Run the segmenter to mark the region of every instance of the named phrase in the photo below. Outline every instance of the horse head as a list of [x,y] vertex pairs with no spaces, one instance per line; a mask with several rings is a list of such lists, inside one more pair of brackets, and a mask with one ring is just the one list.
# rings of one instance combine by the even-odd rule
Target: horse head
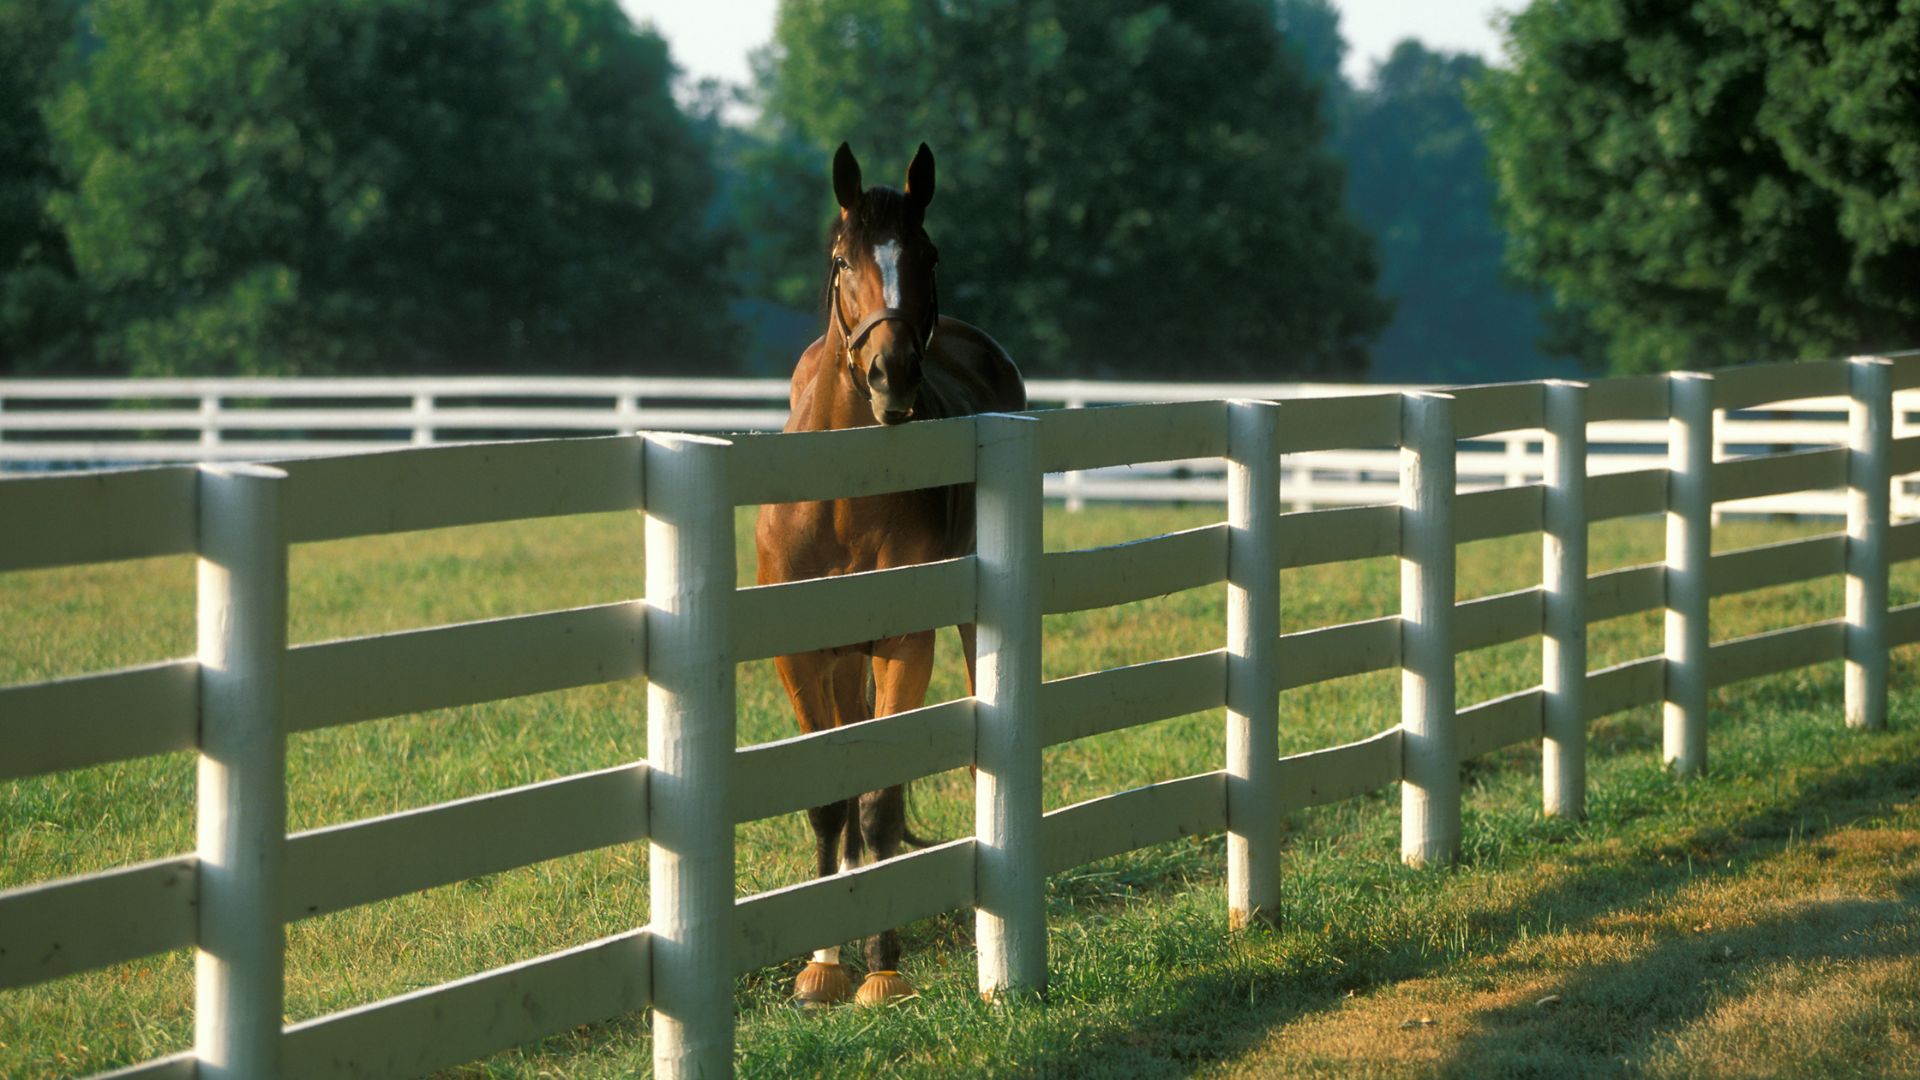
[[835,335],[854,391],[866,400],[877,422],[894,425],[913,418],[919,401],[923,363],[939,320],[935,267],[939,256],[924,228],[925,211],[934,194],[935,161],[927,145],[921,144],[908,169],[904,191],[880,186],[862,188],[860,167],[847,143],[841,144],[833,161],[833,187],[841,212],[832,229],[828,293],[830,345]]

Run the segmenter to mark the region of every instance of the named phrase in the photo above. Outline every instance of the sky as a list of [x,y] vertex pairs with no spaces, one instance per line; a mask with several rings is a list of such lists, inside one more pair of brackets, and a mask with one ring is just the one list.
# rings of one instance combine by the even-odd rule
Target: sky
[[[1341,13],[1341,29],[1351,48],[1344,69],[1349,81],[1365,83],[1375,63],[1384,59],[1399,40],[1414,36],[1431,48],[1478,53],[1489,61],[1498,61],[1500,42],[1491,24],[1497,9],[1523,6],[1520,0],[1496,3],[1485,0],[1334,0]],[[770,39],[777,0],[620,0],[621,5],[637,20],[650,20],[669,42],[676,62],[693,78],[714,77],[741,84],[749,80],[747,53]]]

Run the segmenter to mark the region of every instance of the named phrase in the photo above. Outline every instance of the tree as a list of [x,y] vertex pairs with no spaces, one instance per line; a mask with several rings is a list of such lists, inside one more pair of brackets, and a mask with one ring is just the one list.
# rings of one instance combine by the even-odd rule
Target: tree
[[87,355],[84,302],[63,233],[45,209],[49,199],[62,184],[43,114],[43,104],[61,82],[79,31],[76,0],[8,0],[0,5],[0,373],[80,365]]
[[1384,321],[1388,307],[1370,291],[1375,271],[1370,243],[1342,212],[1340,170],[1323,149],[1317,94],[1264,0],[1203,0],[1174,4],[1093,0],[789,0],[780,7],[771,54],[762,60],[763,145],[798,150],[786,184],[805,182],[801,213],[788,187],[742,204],[747,233],[783,236],[761,246],[798,270],[764,271],[790,302],[821,279],[824,228],[833,207],[825,174],[832,148],[850,139],[872,178],[895,173],[922,139],[936,152],[941,182],[929,225],[942,256],[943,310],[994,332],[1027,370],[1235,377],[1350,372],[1363,363],[1365,342]]
[[1340,70],[1349,47],[1339,28],[1339,12],[1329,0],[1275,0],[1276,24],[1287,46],[1302,63],[1309,78],[1322,88],[1323,104],[1329,99],[1337,99],[1349,89]]
[[693,366],[719,361],[732,343],[722,276],[724,246],[705,218],[714,180],[705,149],[668,94],[672,67],[660,37],[634,28],[612,0],[178,0],[97,0],[92,10],[103,47],[56,107],[55,133],[76,185],[52,205],[105,322],[102,351],[133,372],[280,372],[336,369]]
[[1547,365],[1535,344],[1544,336],[1540,298],[1514,285],[1504,268],[1506,238],[1494,221],[1494,188],[1486,146],[1467,107],[1468,87],[1483,74],[1484,64],[1473,55],[1437,53],[1406,39],[1375,70],[1372,86],[1349,92],[1334,146],[1348,161],[1348,198],[1356,217],[1376,234],[1382,254],[1381,290],[1395,301],[1395,316],[1373,349],[1373,374],[1381,380],[1467,382],[1537,377]]
[[1516,268],[1552,288],[1561,305],[1584,312],[1606,356],[1618,371],[1652,370],[1888,349],[1920,342],[1920,8],[1894,0],[1785,0],[1777,5],[1708,0],[1686,6],[1614,0],[1537,0],[1506,28],[1514,69],[1492,73],[1476,103],[1488,131]]

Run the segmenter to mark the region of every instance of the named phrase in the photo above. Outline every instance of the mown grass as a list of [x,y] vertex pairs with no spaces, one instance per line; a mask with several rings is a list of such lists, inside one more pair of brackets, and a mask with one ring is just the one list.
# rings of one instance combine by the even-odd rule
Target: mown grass
[[[1544,821],[1538,813],[1538,747],[1513,748],[1469,764],[1465,858],[1453,871],[1417,873],[1398,866],[1394,790],[1290,817],[1281,929],[1228,934],[1223,909],[1224,846],[1218,837],[1168,844],[1055,876],[1048,885],[1052,981],[1047,1001],[981,1005],[973,993],[970,917],[958,912],[908,928],[906,968],[924,995],[899,1009],[798,1014],[784,1006],[796,962],[739,979],[739,1067],[744,1075],[1024,1075],[1596,1073],[1837,1075],[1915,1071],[1919,1002],[1920,760],[1912,650],[1895,663],[1894,731],[1862,736],[1840,730],[1837,664],[1752,682],[1716,693],[1710,778],[1677,785],[1660,771],[1658,710],[1638,709],[1593,724],[1588,821]],[[646,922],[645,851],[636,845],[590,853],[298,923],[288,929],[288,1018],[304,1019],[556,950]],[[617,514],[301,546],[292,558],[291,640],[299,642],[621,599],[640,592],[639,521]],[[296,736],[290,747],[290,825],[308,829],[627,761],[644,755],[644,689],[621,683]],[[192,651],[192,564],[172,559],[0,576],[7,630],[0,683],[46,678],[184,655]],[[193,761],[177,755],[0,786],[0,888],[172,854],[192,847]],[[181,1049],[191,1041],[191,955],[183,951],[0,995],[0,1076],[83,1074]],[[1048,618],[1049,678],[1217,647],[1223,637],[1224,591],[1215,587],[1109,610]],[[1079,741],[1047,752],[1047,808],[1222,765],[1218,712]],[[1362,738],[1397,722],[1398,676],[1382,672],[1289,692],[1282,700],[1283,753]],[[627,1016],[455,1070],[455,1076],[622,1076],[648,1066],[645,1018]],[[1288,573],[1282,584],[1287,631],[1389,613],[1398,606],[1392,559]],[[743,895],[804,879],[812,840],[800,814],[740,827],[738,888]],[[1049,512],[1049,547],[1089,547],[1218,520],[1211,507]],[[1716,601],[1716,639],[1838,615],[1840,586],[1831,580]],[[1537,583],[1537,536],[1463,547],[1461,599]],[[1524,641],[1460,658],[1460,700],[1466,704],[1538,682],[1539,645]],[[964,769],[916,783],[911,812],[918,832],[944,838],[970,830],[970,779]],[[791,735],[793,721],[769,664],[741,669],[739,727],[743,744]],[[1647,520],[1604,524],[1592,536],[1595,570],[1658,559],[1661,527]],[[1593,627],[1593,667],[1659,651],[1659,618],[1649,613]],[[1832,527],[1735,521],[1717,531],[1718,548],[1748,546]],[[965,686],[949,632],[931,698],[958,697]],[[1920,574],[1901,569],[1894,602],[1920,600]],[[751,580],[750,512],[741,516],[741,575]]]

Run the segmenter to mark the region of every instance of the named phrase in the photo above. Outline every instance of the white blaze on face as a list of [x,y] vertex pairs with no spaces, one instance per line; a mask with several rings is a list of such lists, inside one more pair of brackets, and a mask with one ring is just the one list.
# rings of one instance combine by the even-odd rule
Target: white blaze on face
[[898,240],[890,240],[873,249],[873,258],[882,276],[884,305],[889,308],[901,308],[901,303],[898,266],[901,249]]

